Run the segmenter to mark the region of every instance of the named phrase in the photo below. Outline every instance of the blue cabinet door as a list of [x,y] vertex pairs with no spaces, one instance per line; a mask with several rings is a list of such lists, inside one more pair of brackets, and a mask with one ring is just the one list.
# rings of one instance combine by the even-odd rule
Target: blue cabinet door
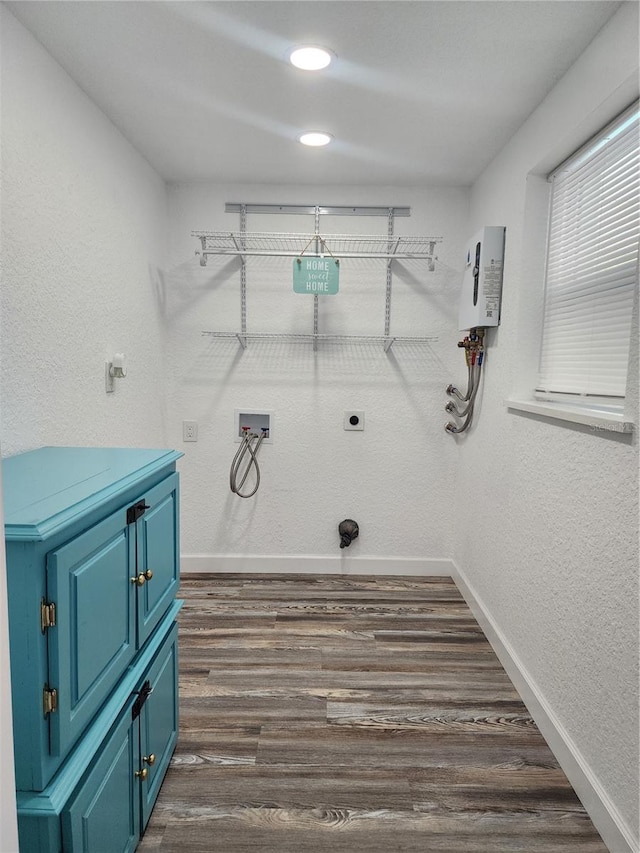
[[62,814],[63,850],[75,853],[132,853],[136,848],[140,835],[139,809],[137,791],[140,781],[135,776],[139,760],[139,748],[138,725],[132,721],[130,704],[112,731],[91,770]]
[[148,508],[137,522],[136,532],[138,548],[138,573],[151,572],[152,576],[144,585],[137,588],[138,630],[138,646],[142,647],[166,611],[171,601],[176,595],[179,584],[179,550],[178,531],[179,527],[178,474],[172,474],[145,494],[144,501]]
[[149,673],[149,680],[153,690],[147,699],[140,715],[140,745],[142,756],[142,766],[148,768],[148,776],[141,785],[141,824],[143,832],[149,819],[176,744],[178,733],[178,655],[177,626],[175,623]]
[[56,602],[56,626],[47,630],[49,686],[57,691],[57,710],[49,714],[50,751],[54,755],[63,755],[82,733],[119,679],[136,652],[135,599],[131,578],[135,567],[135,545],[131,525],[126,524],[126,510],[122,509],[47,556],[47,595]]

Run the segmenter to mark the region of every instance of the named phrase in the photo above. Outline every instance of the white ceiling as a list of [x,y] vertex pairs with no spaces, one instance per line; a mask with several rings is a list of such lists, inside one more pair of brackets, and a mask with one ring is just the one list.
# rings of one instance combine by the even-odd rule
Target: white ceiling
[[[48,1],[7,2],[8,6],[162,176],[171,181],[199,181],[410,186],[471,184],[618,8],[619,2],[591,0],[385,0],[216,0],[212,2]],[[283,59],[289,46],[306,42],[329,46],[338,56],[328,71],[316,73],[295,70]],[[327,129],[336,139],[328,149],[306,149],[295,138],[304,129]]]

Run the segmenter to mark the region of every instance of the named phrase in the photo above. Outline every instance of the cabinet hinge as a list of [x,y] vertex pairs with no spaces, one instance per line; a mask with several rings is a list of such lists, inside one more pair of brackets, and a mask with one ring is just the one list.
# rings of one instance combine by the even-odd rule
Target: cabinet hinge
[[135,523],[150,507],[146,504],[144,500],[140,500],[135,504],[131,506],[127,509],[126,520],[127,525]]
[[57,710],[58,700],[57,690],[54,688],[50,688],[45,684],[43,691],[43,712],[45,717],[49,714],[54,712]]
[[41,600],[41,630],[44,635],[46,629],[56,626],[56,605],[52,602],[48,602],[44,599]]
[[143,684],[132,707],[132,720],[137,719],[148,697],[153,691],[152,687],[149,680],[146,680]]

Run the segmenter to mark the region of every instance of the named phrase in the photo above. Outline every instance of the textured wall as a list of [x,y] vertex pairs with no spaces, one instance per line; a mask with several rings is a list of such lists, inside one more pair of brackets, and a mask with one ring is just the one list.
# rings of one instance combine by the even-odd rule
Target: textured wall
[[[349,556],[451,557],[456,450],[443,431],[445,387],[463,367],[455,342],[456,301],[460,278],[461,245],[469,198],[465,190],[414,191],[381,189],[177,185],[170,188],[171,259],[167,275],[169,338],[169,440],[184,450],[182,549],[187,554],[340,555],[337,525],[344,517],[355,517],[362,531]],[[201,329],[238,330],[240,319],[239,261],[213,257],[203,269],[194,254],[199,244],[190,235],[192,229],[238,229],[239,215],[223,212],[226,201],[339,205],[409,205],[411,218],[396,218],[396,234],[443,236],[437,271],[429,274],[425,262],[398,263],[393,285],[392,331],[398,334],[437,335],[440,341],[431,345],[398,345],[387,355],[380,344],[323,345],[315,355],[310,344],[251,342],[244,352],[237,343],[201,336]],[[267,332],[311,332],[313,318],[312,297],[292,293],[292,259],[249,260],[247,271],[247,330]],[[384,328],[385,294],[385,261],[342,261],[339,294],[320,298],[320,331],[380,335]],[[274,412],[273,444],[261,448],[262,482],[257,496],[245,501],[229,492],[229,467],[237,446],[233,440],[234,409],[244,407]],[[323,233],[386,233],[387,218],[321,217]],[[249,215],[247,230],[313,232],[313,217]],[[365,411],[365,432],[345,432],[342,413],[349,409]],[[181,444],[181,419],[197,419],[200,430],[198,444]]]
[[[2,502],[0,499],[0,698],[0,754],[2,758],[0,765],[0,850],[11,853],[17,849],[17,831],[15,787],[15,778],[13,770],[13,746],[11,704],[6,699],[10,694],[10,674],[8,624],[6,617],[7,607],[7,589],[5,568],[4,523]],[[0,495],[2,487],[2,472],[0,466]]]
[[[11,14],[2,8],[2,295],[1,376],[3,452],[7,455],[44,444],[163,445],[162,408],[163,381],[162,334],[162,264],[166,231],[166,195],[164,182]],[[126,352],[130,373],[113,394],[105,395],[103,362],[116,351]]]
[[[166,195],[164,183],[92,103],[6,9],[0,5],[2,45],[2,284],[0,294],[0,427],[3,454],[8,455],[44,444],[164,445],[161,286],[160,278],[166,230]],[[0,582],[0,752],[3,758],[0,774],[0,848],[8,853],[17,849],[9,694],[8,653],[5,584]],[[109,397],[104,391],[104,360],[118,349],[127,353],[130,374]],[[0,566],[3,581],[4,548],[2,544]]]
[[[530,381],[538,330],[532,322],[540,304],[545,208],[540,179],[527,173],[545,172],[633,99],[638,77],[637,4],[625,5],[472,189],[471,227],[493,222],[507,225],[507,249],[503,319],[499,332],[491,337],[480,418],[474,431],[460,443],[460,489],[483,485],[478,501],[466,502],[461,511],[456,553],[458,563],[583,758],[637,845],[638,821],[638,440],[591,429],[508,412],[504,401]],[[630,376],[631,397],[637,402],[637,350]]]
[[[544,234],[540,212],[545,186],[527,173],[551,166],[605,119],[610,92],[626,98],[628,76],[637,79],[637,23],[628,3],[473,189],[470,228],[466,192],[435,189],[428,192],[339,188],[175,186],[170,189],[170,256],[164,266],[166,197],[163,183],[10,14],[2,13],[3,156],[2,215],[3,259],[0,400],[3,452],[12,453],[44,443],[163,445],[183,448],[183,551],[188,554],[338,554],[336,522],[350,514],[360,522],[363,534],[351,549],[358,555],[439,558],[455,553],[459,564],[633,835],[637,830],[637,442],[507,412],[504,399],[527,383],[537,332],[534,324],[540,283],[531,241]],[[238,263],[212,259],[204,270],[194,257],[193,228],[234,228],[238,219],[223,212],[225,201],[411,205],[412,218],[397,221],[397,233],[443,235],[438,272],[429,276],[419,263],[403,264],[394,280],[393,331],[440,336],[435,345],[397,347],[389,356],[373,345],[324,347],[316,356],[308,347],[277,342],[248,348],[201,336],[202,329],[237,329],[239,320]],[[506,224],[508,233],[503,326],[490,336],[485,382],[476,426],[465,439],[444,435],[444,386],[464,378],[455,320],[462,245],[471,231],[482,224]],[[384,309],[384,264],[368,262],[343,268],[340,298],[321,307],[321,331],[380,332]],[[275,261],[249,272],[249,329],[297,331],[312,324],[306,297],[291,296],[290,268]],[[262,450],[263,484],[256,499],[243,502],[228,492],[228,467],[237,446],[232,439],[233,409],[244,406],[275,411],[274,444]],[[103,362],[115,349],[127,352],[130,371],[113,396],[104,394]],[[385,221],[333,220],[325,230],[383,231]],[[343,432],[342,413],[349,407],[366,411],[365,433]],[[300,220],[262,218],[249,228],[305,230]],[[200,422],[198,444],[181,444],[182,418]]]

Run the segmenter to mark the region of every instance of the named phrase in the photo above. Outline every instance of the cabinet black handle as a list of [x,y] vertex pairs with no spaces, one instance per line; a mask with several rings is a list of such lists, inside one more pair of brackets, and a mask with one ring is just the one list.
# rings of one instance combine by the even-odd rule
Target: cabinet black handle
[[127,509],[126,519],[126,523],[129,524],[135,523],[151,506],[146,504],[144,500],[140,500],[135,504],[131,506]]

